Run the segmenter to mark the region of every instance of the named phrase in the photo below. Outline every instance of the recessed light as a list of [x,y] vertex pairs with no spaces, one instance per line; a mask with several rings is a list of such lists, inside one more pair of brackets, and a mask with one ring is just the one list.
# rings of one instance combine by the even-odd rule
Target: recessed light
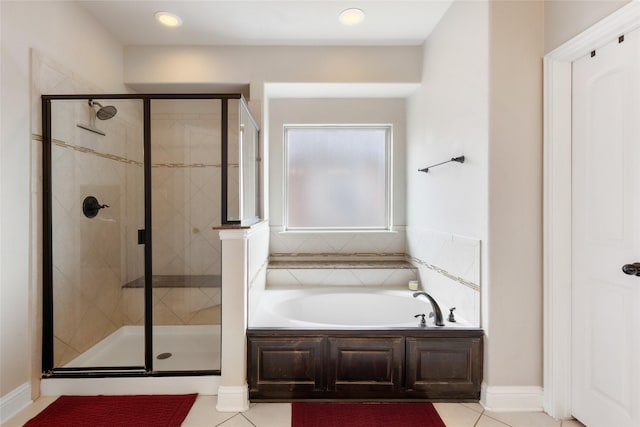
[[365,16],[364,12],[360,9],[355,8],[351,8],[345,10],[341,12],[339,16],[339,20],[342,24],[347,25],[356,25],[360,23],[364,20]]
[[182,21],[180,17],[172,13],[163,11],[159,11],[154,14],[156,20],[162,24],[169,27],[177,27],[182,25]]

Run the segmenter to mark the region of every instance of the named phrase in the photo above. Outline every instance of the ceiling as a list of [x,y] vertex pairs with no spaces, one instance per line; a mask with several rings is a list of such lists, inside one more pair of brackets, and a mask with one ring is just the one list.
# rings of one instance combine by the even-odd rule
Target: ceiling
[[[371,46],[418,45],[422,44],[454,0],[375,0],[361,1],[337,0],[333,1],[315,0],[280,1],[266,0],[190,0],[174,1],[136,0],[78,0],[80,4],[124,45],[313,45],[349,46],[366,45]],[[366,14],[365,20],[357,26],[348,27],[338,23],[338,16],[341,11],[351,7],[361,8]],[[182,17],[183,25],[176,28],[166,28],[155,21],[153,14],[158,11],[168,11]]]

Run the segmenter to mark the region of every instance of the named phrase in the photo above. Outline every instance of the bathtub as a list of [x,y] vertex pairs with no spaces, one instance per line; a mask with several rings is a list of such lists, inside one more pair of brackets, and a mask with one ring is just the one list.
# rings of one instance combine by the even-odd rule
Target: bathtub
[[[404,289],[387,289],[364,287],[328,287],[297,290],[265,290],[254,302],[257,306],[252,310],[249,320],[249,328],[328,329],[375,329],[398,328],[420,328],[419,319],[415,315],[424,313],[428,315],[432,311],[431,306],[425,297],[414,298],[411,291]],[[445,323],[444,328],[467,328],[471,326],[460,318],[454,323],[446,321],[450,310],[439,302]],[[427,320],[427,327],[437,328],[432,318]]]
[[464,322],[447,323],[448,306],[440,305],[446,325],[438,328],[430,318],[427,327],[421,327],[414,315],[431,312],[431,305],[425,297],[412,298],[413,292],[406,289],[390,289],[359,287],[325,287],[321,288],[291,290],[271,289],[250,297],[249,327],[247,331],[247,358],[249,397],[251,401],[338,400],[350,399],[359,401],[428,400],[465,401],[479,400],[483,365],[483,331]]

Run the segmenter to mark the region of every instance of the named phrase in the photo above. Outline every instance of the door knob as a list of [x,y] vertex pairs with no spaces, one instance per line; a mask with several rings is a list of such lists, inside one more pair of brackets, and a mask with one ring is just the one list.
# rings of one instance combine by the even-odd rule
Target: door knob
[[629,264],[625,264],[622,268],[622,270],[625,274],[630,275],[640,276],[640,262],[635,262],[637,263]]

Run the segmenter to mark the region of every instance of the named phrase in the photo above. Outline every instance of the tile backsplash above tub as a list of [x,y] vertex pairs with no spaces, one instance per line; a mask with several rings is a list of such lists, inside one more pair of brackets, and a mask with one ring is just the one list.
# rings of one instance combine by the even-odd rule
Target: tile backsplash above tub
[[407,256],[409,261],[419,269],[420,282],[423,288],[445,307],[456,307],[455,314],[471,324],[480,326],[481,264],[481,240],[421,228],[407,227]]
[[[318,286],[406,286],[409,280],[418,278],[423,289],[430,293],[442,307],[456,307],[455,315],[474,326],[480,326],[481,264],[481,240],[414,227],[395,227],[393,232],[285,232],[281,226],[270,226],[270,253],[266,279],[268,288],[282,288]],[[383,268],[383,263],[392,261],[408,263],[410,268]],[[308,262],[327,265],[319,266],[302,266]],[[350,262],[362,263],[357,267],[349,265]],[[363,265],[367,263],[380,264],[375,267]],[[299,264],[294,268],[286,263]]]
[[269,287],[332,286],[379,286],[394,287],[405,285],[417,277],[417,269],[405,261],[405,227],[394,227],[394,231],[338,232],[327,231],[317,232],[285,232],[281,226],[270,226],[270,257],[267,281]]
[[375,261],[271,261],[267,273],[267,281],[270,288],[288,288],[330,286],[356,286],[393,288],[406,287],[409,281],[417,279],[418,269],[405,261]]

